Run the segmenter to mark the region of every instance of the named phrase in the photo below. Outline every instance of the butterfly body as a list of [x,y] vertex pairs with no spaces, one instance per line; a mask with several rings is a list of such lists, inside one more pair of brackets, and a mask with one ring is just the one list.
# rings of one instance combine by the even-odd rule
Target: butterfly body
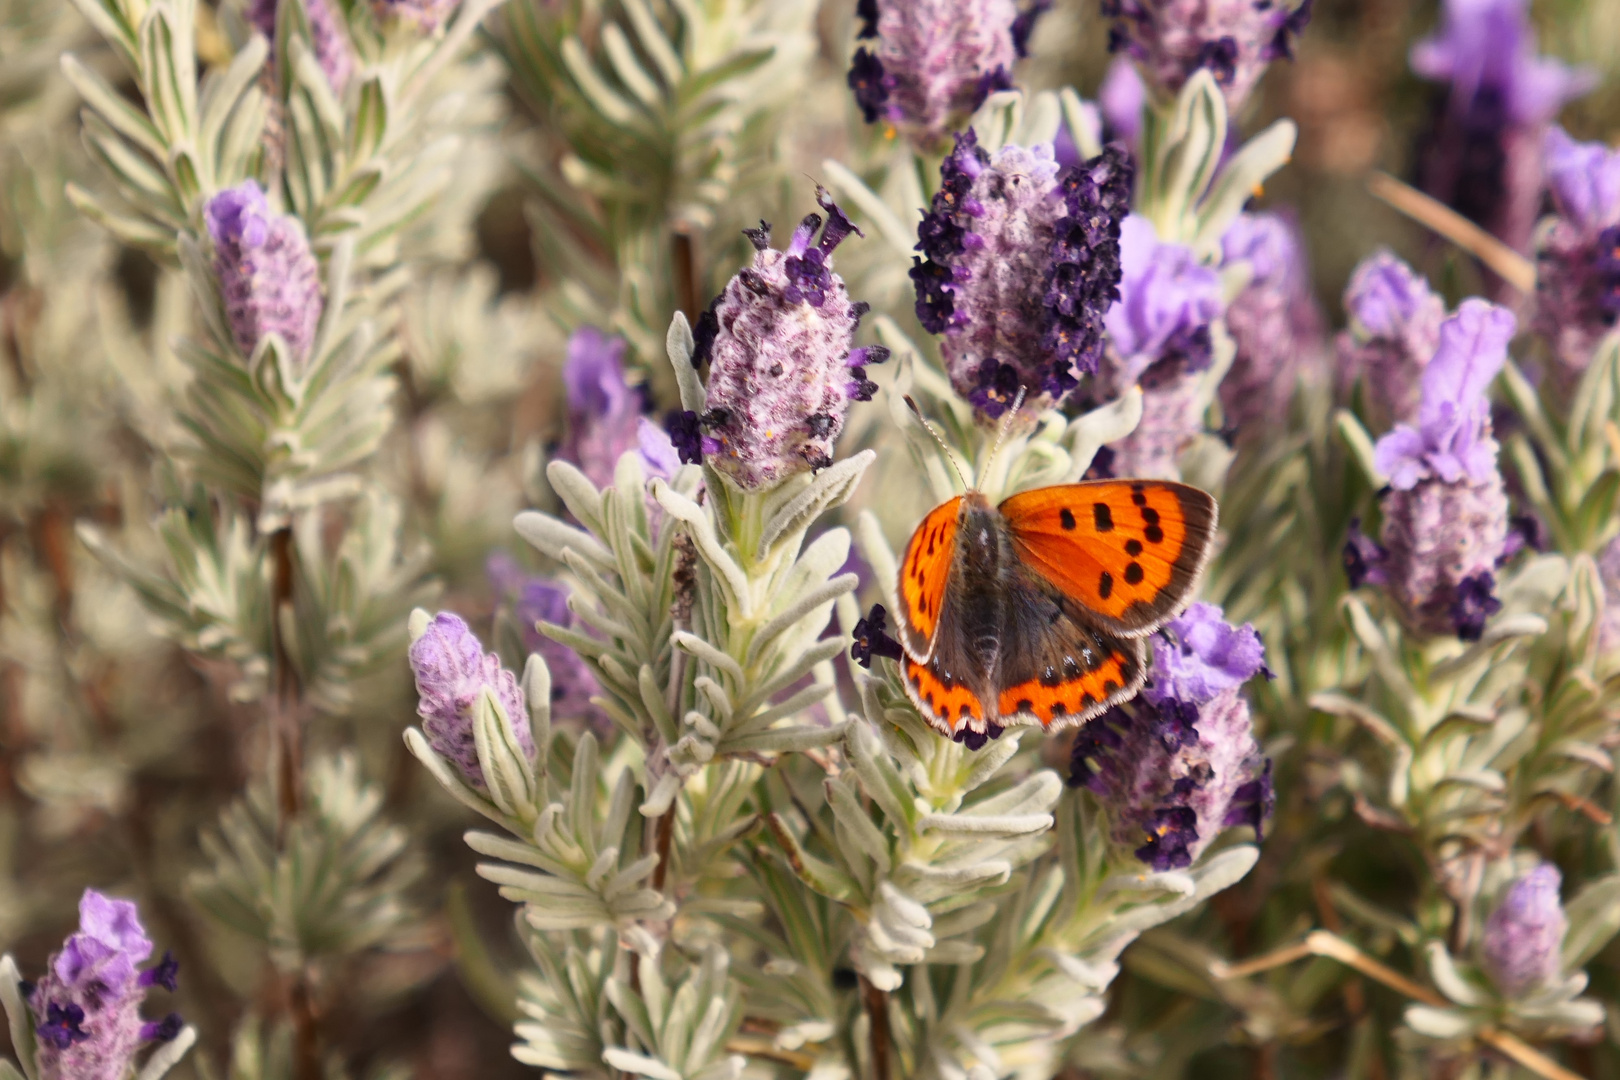
[[929,513],[914,533],[901,564],[898,591],[902,673],[912,699],[938,731],[977,746],[1011,724],[1038,723],[1049,728],[1080,723],[1135,694],[1146,676],[1144,637],[1177,613],[1190,597],[1209,552],[1217,515],[1213,498],[1195,488],[1167,482],[1125,480],[1054,486],[1016,495],[995,506],[976,490],[952,499]]

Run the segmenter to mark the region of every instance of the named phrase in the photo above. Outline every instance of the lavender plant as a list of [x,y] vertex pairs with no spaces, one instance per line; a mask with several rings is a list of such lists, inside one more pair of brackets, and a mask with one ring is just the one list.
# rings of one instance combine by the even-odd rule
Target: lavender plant
[[[1003,1077],[1620,1075],[1620,839],[1615,782],[1620,661],[1620,340],[1613,331],[1620,196],[1598,46],[1579,65],[1551,57],[1561,24],[1518,0],[1442,4],[1433,27],[1307,3],[995,0],[0,0],[0,1007],[0,1080],[476,1076],[986,1080]],[[1211,557],[1186,605],[1144,641],[1141,691],[1077,727],[936,731],[905,689],[898,551],[927,510],[972,488],[988,499],[1109,477],[1167,479],[1208,489],[1221,507]],[[1353,194],[1374,159],[1403,171],[1457,214],[1382,176],[1369,186],[1443,237],[1371,215]]]

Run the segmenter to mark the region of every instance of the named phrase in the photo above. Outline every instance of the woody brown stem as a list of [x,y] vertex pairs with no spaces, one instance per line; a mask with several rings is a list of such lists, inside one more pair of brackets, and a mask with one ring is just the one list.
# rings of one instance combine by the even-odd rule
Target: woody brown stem
[[863,1001],[869,1020],[873,1080],[891,1080],[891,1038],[887,1008],[888,994],[871,983],[865,976],[861,975],[859,980]]
[[690,323],[694,323],[703,306],[698,291],[698,278],[697,259],[694,242],[691,232],[683,228],[677,228],[672,237],[672,257],[677,305]]

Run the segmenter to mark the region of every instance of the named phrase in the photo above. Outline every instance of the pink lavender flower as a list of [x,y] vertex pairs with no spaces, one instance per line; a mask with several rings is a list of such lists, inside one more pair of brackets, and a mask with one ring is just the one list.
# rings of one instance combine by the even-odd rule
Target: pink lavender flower
[[1500,991],[1508,997],[1519,997],[1544,985],[1561,973],[1560,951],[1568,923],[1560,902],[1561,875],[1554,865],[1542,863],[1512,884],[1485,923],[1481,945],[1481,957],[1485,970]]
[[1544,128],[1567,102],[1586,93],[1596,83],[1593,74],[1535,54],[1535,37],[1527,16],[1528,0],[1445,0],[1440,31],[1413,46],[1409,60],[1415,73],[1449,87],[1422,170],[1424,188],[1520,251],[1526,250],[1539,204],[1542,181],[1542,147]]
[[999,418],[1022,387],[1031,415],[1049,407],[1075,387],[1081,374],[1096,371],[1102,343],[1102,313],[1118,294],[1120,222],[1128,206],[1132,170],[1123,148],[1116,145],[1083,166],[1058,168],[1050,144],[1027,148],[1010,144],[991,154],[984,151],[970,128],[941,165],[942,185],[918,228],[920,258],[911,271],[917,297],[915,311],[925,329],[944,336],[942,351],[953,387],[985,417]]
[[1391,596],[1411,629],[1430,634],[1454,633],[1466,640],[1478,640],[1488,616],[1501,608],[1494,596],[1494,572],[1507,546],[1508,502],[1497,464],[1498,446],[1492,435],[1487,388],[1504,363],[1516,322],[1508,310],[1471,298],[1441,327],[1440,346],[1424,372],[1416,425],[1401,424],[1378,440],[1374,453],[1374,466],[1389,478],[1390,488],[1383,501],[1385,555],[1378,561]]
[[1072,746],[1070,784],[1089,788],[1108,810],[1113,842],[1158,872],[1190,866],[1226,826],[1249,825],[1259,839],[1274,802],[1269,765],[1253,736],[1250,708],[1239,692],[1245,682],[1264,669],[1264,646],[1251,625],[1231,626],[1214,604],[1198,603],[1166,626],[1166,636],[1154,639],[1151,679],[1135,703],[1111,710],[1081,729]]
[[641,393],[626,382],[623,361],[626,344],[622,338],[610,337],[594,327],[584,326],[570,335],[562,375],[567,402],[567,425],[565,437],[558,451],[559,457],[576,465],[599,488],[611,484],[620,455],[639,445],[642,402]]
[[1249,283],[1227,307],[1224,320],[1235,345],[1233,365],[1219,386],[1225,422],[1243,442],[1262,437],[1269,423],[1286,413],[1299,375],[1312,374],[1323,364],[1324,322],[1312,292],[1299,229],[1292,220],[1274,213],[1241,214],[1223,237],[1223,268],[1243,261],[1253,271]]
[[506,552],[496,551],[486,559],[486,574],[500,603],[508,606],[522,633],[526,650],[544,657],[550,676],[553,719],[580,720],[599,732],[610,730],[611,721],[590,699],[600,693],[600,687],[584,661],[571,649],[547,637],[538,630],[537,623],[545,622],[566,627],[574,627],[575,620],[567,604],[568,590],[554,579],[526,573],[513,557]]
[[1546,172],[1555,213],[1536,230],[1537,284],[1532,327],[1552,345],[1555,363],[1551,374],[1560,393],[1567,398],[1594,355],[1600,341],[1610,332],[1620,312],[1620,155],[1599,142],[1577,143],[1555,126],[1546,135]]
[[[332,88],[341,95],[353,73],[355,62],[353,48],[347,35],[343,12],[334,0],[305,0],[305,9],[309,21],[312,47],[318,63]],[[247,22],[274,44],[276,38],[277,11],[280,0],[248,0],[245,15]]]
[[1292,58],[1294,43],[1310,18],[1312,0],[1293,5],[1284,0],[1102,0],[1102,14],[1112,20],[1108,48],[1136,60],[1145,80],[1161,97],[1174,97],[1195,71],[1208,68],[1221,88],[1231,110],[1241,106],[1271,61]]
[[1190,247],[1160,241],[1150,221],[1134,214],[1126,218],[1121,229],[1121,295],[1104,317],[1109,347],[1098,379],[1108,396],[1116,396],[1139,384],[1144,392],[1143,416],[1134,432],[1113,446],[1113,471],[1121,476],[1175,477],[1178,457],[1202,428],[1201,374],[1213,360],[1211,324],[1223,314],[1219,273],[1212,267],[1201,265]]
[[319,266],[297,218],[272,212],[259,185],[250,178],[237,187],[221,191],[206,203],[204,218],[214,246],[214,267],[232,336],[240,352],[249,356],[267,334],[278,334],[290,349],[295,362],[300,366],[308,360],[324,305],[319,278]]
[[372,0],[372,8],[379,16],[411,22],[425,32],[435,31],[449,18],[460,5],[461,0]]
[[670,438],[683,461],[696,462],[708,455],[712,466],[749,491],[772,487],[794,474],[827,466],[851,401],[869,401],[878,387],[867,376],[866,365],[886,361],[890,351],[882,346],[852,347],[855,331],[868,305],[850,300],[842,278],[832,270],[832,252],[852,232],[861,235],[823,189],[817,189],[818,202],[829,215],[824,229],[820,215],[809,214],[794,232],[786,252],[771,248],[769,225],[746,231],[757,252],[752,265],[738,271],[698,323],[693,363],[710,363],[705,414],[679,413],[670,425]]
[[173,992],[179,966],[168,953],[157,966],[142,971],[136,966],[149,958],[154,948],[140,922],[136,905],[87,889],[79,901],[80,927],[49,960],[47,972],[27,996],[36,1027],[39,1080],[124,1080],[143,1042],[170,1041],[180,1033],[183,1024],[176,1013],[156,1022],[144,1021],[139,1013],[148,989],[157,985]]
[[1376,430],[1416,418],[1422,371],[1438,348],[1441,322],[1447,317],[1443,299],[1429,288],[1428,281],[1388,250],[1379,250],[1357,265],[1343,298],[1351,325],[1336,340],[1342,391],[1359,378],[1369,421]]
[[1050,5],[1050,0],[1038,0],[1022,11],[1014,0],[861,0],[856,11],[863,24],[859,38],[874,39],[873,49],[857,48],[847,80],[868,123],[886,121],[895,124],[925,146],[939,141],[953,125],[979,106],[990,92],[1012,86],[1010,70],[1024,54],[1035,18]]
[[420,699],[418,711],[429,743],[436,752],[451,762],[472,786],[482,789],[486,786],[477,754],[473,714],[476,702],[486,689],[494,693],[516,742],[531,763],[536,756],[523,689],[514,674],[502,668],[498,656],[485,653],[465,621],[452,613],[441,612],[431,620],[423,634],[410,646],[409,657]]

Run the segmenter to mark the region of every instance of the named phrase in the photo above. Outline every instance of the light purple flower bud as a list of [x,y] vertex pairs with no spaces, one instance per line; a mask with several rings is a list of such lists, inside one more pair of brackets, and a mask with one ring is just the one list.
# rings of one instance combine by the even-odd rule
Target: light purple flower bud
[[1288,408],[1299,376],[1317,376],[1324,364],[1324,321],[1312,291],[1297,224],[1273,213],[1242,214],[1223,237],[1223,267],[1243,260],[1252,268],[1252,280],[1226,308],[1226,326],[1236,348],[1233,363],[1219,389],[1226,424],[1242,442],[1260,438]]
[[536,624],[543,622],[580,630],[567,603],[568,589],[554,580],[525,572],[510,554],[497,550],[486,559],[486,573],[499,602],[509,606],[514,621],[520,629],[526,651],[540,655],[546,662],[551,681],[551,703],[553,720],[578,720],[604,735],[612,726],[610,718],[590,701],[600,693],[600,687],[586,663],[573,650],[541,633]]
[[1554,362],[1548,373],[1557,396],[1567,401],[1620,313],[1620,155],[1600,143],[1576,143],[1557,127],[1547,135],[1547,171],[1556,214],[1542,223],[1536,237],[1537,277],[1532,327],[1551,344]]
[[[342,93],[353,73],[355,62],[353,47],[349,40],[341,8],[332,0],[305,0],[305,9],[308,16],[314,54],[330,85],[338,94]],[[245,15],[247,22],[266,37],[273,45],[276,39],[277,11],[279,0],[248,0]]]
[[113,899],[88,888],[80,899],[80,928],[49,961],[46,976],[34,987],[28,1001],[35,1020],[40,1080],[124,1080],[143,1041],[172,1039],[182,1029],[180,1019],[173,1015],[159,1023],[146,1023],[139,1013],[148,988],[155,984],[174,989],[177,966],[167,953],[159,967],[143,972],[136,967],[154,952],[133,902]]
[[1133,63],[1122,57],[1112,62],[1098,92],[1098,101],[1104,125],[1104,139],[1122,141],[1136,154],[1143,120],[1143,111],[1147,104],[1147,89]]
[[1507,997],[1519,997],[1544,985],[1561,973],[1560,951],[1568,923],[1560,902],[1561,875],[1554,865],[1543,863],[1512,884],[1485,923],[1481,945],[1481,957],[1485,970],[1500,991]]
[[562,377],[567,401],[567,432],[557,456],[578,466],[592,483],[600,488],[611,484],[620,455],[639,445],[639,423],[642,403],[639,391],[628,385],[622,360],[626,346],[623,339],[609,336],[594,327],[582,326],[569,337]]
[[648,480],[656,479],[671,480],[682,464],[677,451],[668,433],[644,416],[637,421],[637,445],[640,452],[643,469]]
[[214,268],[232,335],[239,350],[249,356],[267,334],[276,333],[285,341],[297,366],[307,363],[324,307],[318,263],[297,218],[272,212],[258,184],[251,179],[234,188],[222,190],[210,199],[203,214],[214,248]]
[[1516,320],[1509,310],[1478,299],[1469,299],[1440,328],[1440,346],[1423,372],[1416,427],[1403,423],[1377,441],[1373,463],[1397,491],[1409,491],[1422,479],[1433,477],[1447,483],[1486,483],[1496,476],[1497,445],[1491,435],[1488,387],[1507,360],[1507,347],[1515,332]]
[[1528,20],[1528,0],[1445,0],[1439,33],[1414,45],[1409,59],[1415,73],[1450,86],[1423,164],[1423,185],[1428,192],[1487,228],[1517,250],[1525,250],[1538,207],[1542,182],[1542,131],[1564,105],[1596,85],[1593,74],[1535,54],[1535,37]]
[[[689,420],[675,445],[689,462],[707,453],[713,466],[748,491],[773,487],[792,475],[829,465],[851,401],[870,400],[876,389],[862,365],[886,360],[889,350],[875,346],[852,351],[854,333],[868,305],[851,301],[841,277],[832,271],[832,252],[850,232],[858,232],[826,193],[818,188],[818,200],[829,217],[818,241],[813,241],[823,219],[812,213],[797,227],[785,252],[770,247],[768,226],[746,231],[757,249],[753,264],[736,273],[699,323],[704,333],[693,362],[710,362],[706,414]],[[707,427],[709,435],[698,439],[696,425]]]
[[856,11],[864,25],[858,37],[875,40],[870,50],[863,46],[856,51],[847,80],[868,123],[889,121],[924,147],[938,143],[953,126],[979,106],[991,91],[1012,87],[1010,71],[1025,51],[1035,18],[1051,1],[1039,0],[1021,11],[1015,0],[862,0]]
[[473,711],[480,694],[487,689],[493,692],[524,756],[532,763],[536,756],[523,689],[514,674],[502,668],[498,655],[486,654],[464,620],[452,613],[440,612],[410,648],[409,657],[420,699],[418,711],[429,745],[455,766],[473,787],[486,787],[476,748]]
[[446,22],[460,5],[461,0],[372,0],[373,9],[379,16],[412,23],[425,32],[433,32]]
[[1293,4],[1283,1],[1258,3],[1253,0],[1102,0],[1102,14],[1112,20],[1108,49],[1137,61],[1144,78],[1162,97],[1173,98],[1192,74],[1205,67],[1210,70],[1232,110],[1240,108],[1272,60],[1292,58],[1294,43],[1310,18],[1312,0]]
[[1217,269],[1200,264],[1190,247],[1159,241],[1150,221],[1133,214],[1126,218],[1121,229],[1122,274],[1119,298],[1104,318],[1109,344],[1099,375],[1100,386],[1109,397],[1116,397],[1138,384],[1144,392],[1143,417],[1133,433],[1111,447],[1115,453],[1113,471],[1120,476],[1177,477],[1177,458],[1202,428],[1201,374],[1213,362],[1211,323],[1222,315],[1221,284]]
[[1441,324],[1446,316],[1444,300],[1430,289],[1428,282],[1392,253],[1382,249],[1359,263],[1343,296],[1351,327],[1340,335],[1337,342],[1342,390],[1360,379],[1369,420],[1375,430],[1416,419],[1421,374],[1438,347]]
[[1259,840],[1274,800],[1269,765],[1253,736],[1250,708],[1239,692],[1243,683],[1264,669],[1264,648],[1252,626],[1234,627],[1222,621],[1220,608],[1200,603],[1166,627],[1168,638],[1155,638],[1150,684],[1136,702],[1111,710],[1079,730],[1071,751],[1071,785],[1089,788],[1108,810],[1112,842],[1158,872],[1190,866],[1226,826],[1249,825]]
[[1077,386],[1079,374],[1095,371],[1101,350],[1102,313],[1117,294],[1119,275],[1119,223],[1129,204],[1131,166],[1117,144],[1083,166],[1058,168],[1050,144],[1027,148],[1010,144],[990,155],[981,149],[971,128],[941,165],[942,186],[919,226],[917,249],[926,256],[911,269],[917,297],[915,311],[926,330],[944,335],[941,350],[954,388],[986,418],[998,419],[1023,388],[1028,414],[1037,415]]

